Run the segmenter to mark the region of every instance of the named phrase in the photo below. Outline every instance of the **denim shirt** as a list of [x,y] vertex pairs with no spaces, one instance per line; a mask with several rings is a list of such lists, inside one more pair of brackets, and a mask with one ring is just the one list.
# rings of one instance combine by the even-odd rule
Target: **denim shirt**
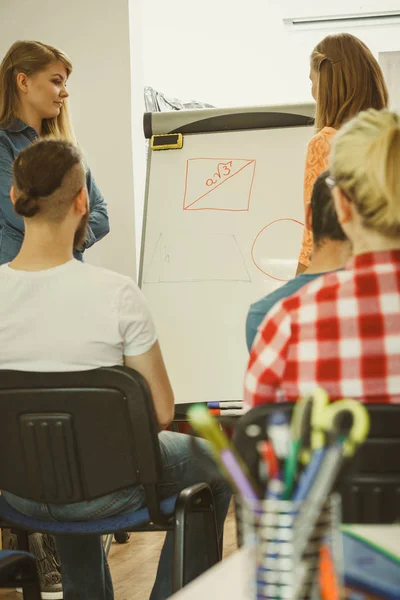
[[[15,213],[10,197],[10,191],[12,184],[12,164],[17,155],[39,137],[36,130],[16,118],[11,125],[4,129],[0,129],[0,265],[13,260],[20,250],[24,235],[24,219]],[[74,251],[75,257],[81,260],[83,251],[105,236],[109,231],[109,222],[106,204],[89,170],[86,166],[86,182],[90,205],[90,213],[88,233],[82,249]]]

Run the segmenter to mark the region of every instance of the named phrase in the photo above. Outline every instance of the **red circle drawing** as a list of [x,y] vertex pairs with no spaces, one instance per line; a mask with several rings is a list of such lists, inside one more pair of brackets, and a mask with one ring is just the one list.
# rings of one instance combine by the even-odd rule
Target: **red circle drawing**
[[[303,228],[305,224],[295,219],[289,218],[280,218],[282,219],[277,219],[273,221],[264,227],[257,235],[253,243],[251,251],[251,256],[254,263],[258,270],[268,277],[274,280],[279,281],[287,281],[291,279],[290,277],[286,279],[280,278],[273,275],[267,272],[258,264],[257,259],[255,255],[255,248],[257,243],[259,239],[265,231],[273,225],[279,222],[290,222],[295,223],[299,225]],[[300,246],[299,249],[300,252]]]

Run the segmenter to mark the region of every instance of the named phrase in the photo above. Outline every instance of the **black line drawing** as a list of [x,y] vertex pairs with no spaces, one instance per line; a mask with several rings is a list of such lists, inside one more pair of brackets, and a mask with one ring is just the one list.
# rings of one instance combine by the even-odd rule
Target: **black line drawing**
[[143,284],[168,283],[234,282],[251,283],[251,278],[238,242],[234,234],[196,234],[175,240],[172,236],[168,240],[165,234],[161,233],[158,238],[143,280]]

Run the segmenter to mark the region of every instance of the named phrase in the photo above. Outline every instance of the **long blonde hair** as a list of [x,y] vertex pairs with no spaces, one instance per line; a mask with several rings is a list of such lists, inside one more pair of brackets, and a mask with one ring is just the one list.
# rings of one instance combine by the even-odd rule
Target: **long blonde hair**
[[[47,68],[52,62],[59,61],[63,63],[69,76],[72,71],[72,64],[69,58],[59,49],[37,41],[17,41],[9,49],[0,66],[0,128],[6,128],[16,117],[19,102],[16,77],[19,72],[30,76]],[[76,142],[70,119],[67,102],[65,100],[58,116],[53,118],[43,119],[42,124],[42,136],[68,140],[71,144]]]
[[331,158],[331,171],[336,183],[354,204],[363,221],[363,225],[389,238],[400,237],[400,116],[388,110],[378,111],[371,109],[361,113],[342,128],[334,140]]
[[350,34],[343,33],[326,36],[314,49],[311,56],[311,67],[318,75],[318,84],[316,122],[317,132],[327,126],[339,129],[342,124],[353,117],[361,111],[373,108],[380,110],[388,106],[388,92],[382,71],[378,63],[369,49],[361,40]]

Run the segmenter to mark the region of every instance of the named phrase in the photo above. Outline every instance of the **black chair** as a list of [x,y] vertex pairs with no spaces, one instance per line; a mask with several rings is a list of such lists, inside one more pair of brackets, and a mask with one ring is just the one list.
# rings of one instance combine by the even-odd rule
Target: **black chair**
[[59,504],[89,501],[109,493],[138,484],[144,486],[147,508],[103,519],[77,523],[65,522],[46,522],[28,518],[16,511],[0,495],[0,527],[10,527],[17,530],[19,549],[28,550],[28,531],[43,532],[55,535],[68,534],[105,534],[132,531],[174,531],[174,554],[173,591],[180,589],[186,582],[188,527],[193,513],[202,513],[207,540],[208,557],[210,566],[220,560],[213,494],[209,486],[203,482],[187,488],[176,496],[160,501],[159,488],[162,467],[157,425],[152,399],[147,383],[139,373],[125,367],[113,367],[73,373],[35,373],[12,371],[0,371],[0,457],[0,489],[38,502]]
[[[371,426],[368,438],[358,450],[354,458],[349,462],[342,475],[337,489],[342,499],[342,523],[370,524],[374,523],[387,524],[400,521],[400,405],[380,405],[366,404],[371,420]],[[274,411],[285,411],[290,419],[293,406],[290,402],[283,404],[266,404],[252,409],[239,420],[234,435],[234,440],[254,477],[258,477],[258,454],[256,448],[256,442],[266,438],[266,418]]]
[[35,557],[31,554],[18,551],[3,551],[0,551],[0,588],[13,588],[17,587],[22,588],[24,600],[41,600],[41,595],[40,586]]
[[369,435],[365,442],[359,449],[354,458],[348,465],[341,478],[339,489],[342,499],[342,523],[385,524],[390,524],[400,520],[400,405],[366,405],[371,418],[371,427]]

